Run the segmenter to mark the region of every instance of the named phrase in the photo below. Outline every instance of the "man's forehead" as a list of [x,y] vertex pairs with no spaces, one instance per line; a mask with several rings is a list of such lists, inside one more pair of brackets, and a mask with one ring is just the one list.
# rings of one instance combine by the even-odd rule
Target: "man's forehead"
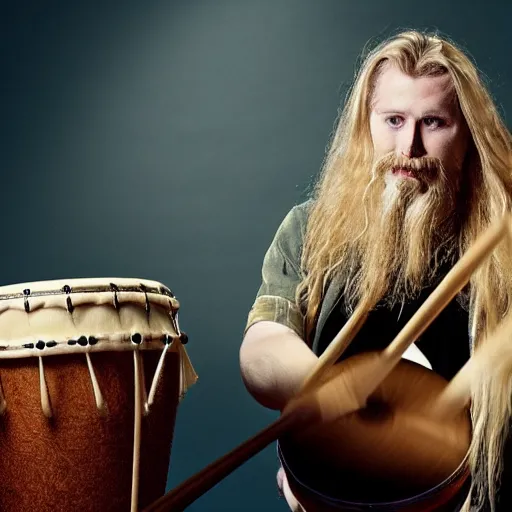
[[396,67],[391,65],[384,68],[377,79],[372,99],[372,108],[377,111],[388,110],[406,110],[416,107],[428,110],[452,110],[456,104],[456,94],[452,79],[449,73],[435,76],[413,77],[406,74]]

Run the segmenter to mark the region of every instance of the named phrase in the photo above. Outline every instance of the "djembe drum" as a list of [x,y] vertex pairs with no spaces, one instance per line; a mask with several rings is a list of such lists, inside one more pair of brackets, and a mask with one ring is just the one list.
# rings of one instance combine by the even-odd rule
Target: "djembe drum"
[[197,378],[183,345],[187,341],[178,324],[179,303],[168,288],[157,282],[137,279],[75,279],[20,284],[0,287],[0,510],[8,512],[36,511],[135,511],[154,500],[165,491],[178,404],[186,390]]

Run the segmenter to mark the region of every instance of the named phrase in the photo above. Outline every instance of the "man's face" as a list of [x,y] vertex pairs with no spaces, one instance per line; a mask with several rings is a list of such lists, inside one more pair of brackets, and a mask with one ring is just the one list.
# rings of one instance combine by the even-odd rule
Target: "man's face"
[[384,296],[397,303],[408,300],[432,282],[440,263],[456,253],[458,203],[463,169],[470,140],[469,131],[459,106],[451,78],[448,74],[432,77],[413,78],[403,73],[397,67],[387,64],[381,69],[375,84],[371,105],[370,126],[374,152],[374,160],[367,176],[368,180],[362,199],[362,209],[366,215],[363,230],[357,233],[356,260],[361,269],[347,278],[349,285],[360,290],[359,296],[365,295],[376,301]]
[[[394,65],[385,65],[375,85],[370,117],[370,126],[376,160],[387,154],[393,154],[400,159],[417,159],[421,157],[431,157],[438,158],[445,169],[448,180],[454,183],[458,183],[469,140],[468,129],[458,103],[450,74],[432,77],[413,78],[403,73]],[[415,179],[411,173],[404,169],[395,169],[391,172],[398,181]]]

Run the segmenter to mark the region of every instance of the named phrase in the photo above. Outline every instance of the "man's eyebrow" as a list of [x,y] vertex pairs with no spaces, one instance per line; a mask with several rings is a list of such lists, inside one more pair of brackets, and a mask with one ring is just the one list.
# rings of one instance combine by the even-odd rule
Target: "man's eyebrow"
[[385,114],[402,115],[406,116],[406,113],[397,109],[396,110],[390,109],[383,110],[377,109],[375,109],[376,113],[379,114]]
[[442,108],[444,109],[439,109],[427,110],[427,111],[423,113],[422,117],[444,117],[449,116],[453,113],[451,108]]
[[[450,108],[445,108],[443,109],[434,109],[428,110],[422,113],[421,118],[429,117],[446,117],[451,115],[452,111]],[[408,115],[405,112],[398,109],[394,110],[395,109],[384,109],[386,110],[375,109],[375,112],[380,115],[400,115],[404,116]]]

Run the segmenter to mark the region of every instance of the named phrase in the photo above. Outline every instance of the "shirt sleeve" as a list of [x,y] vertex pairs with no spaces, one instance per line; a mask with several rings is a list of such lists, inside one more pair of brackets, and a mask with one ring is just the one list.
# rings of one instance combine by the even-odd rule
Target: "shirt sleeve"
[[296,304],[295,295],[297,288],[303,277],[300,264],[302,243],[304,232],[306,202],[291,209],[280,225],[264,257],[262,268],[262,281],[255,300],[249,313],[245,331],[252,325],[261,321],[273,321],[284,325],[295,331],[300,337],[304,337],[304,323],[302,314]]

